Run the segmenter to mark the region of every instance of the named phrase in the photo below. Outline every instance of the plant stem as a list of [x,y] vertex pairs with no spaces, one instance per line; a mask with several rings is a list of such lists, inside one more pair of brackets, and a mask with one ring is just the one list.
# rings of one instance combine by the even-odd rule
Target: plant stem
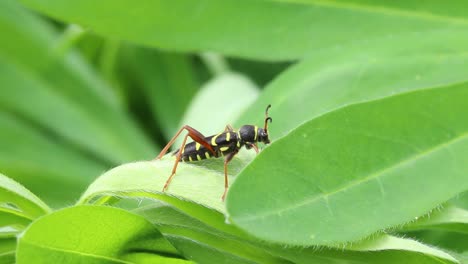
[[212,74],[216,76],[216,75],[220,75],[230,71],[230,68],[225,58],[222,56],[216,53],[210,52],[203,52],[205,53],[200,53],[200,57],[207,67]]

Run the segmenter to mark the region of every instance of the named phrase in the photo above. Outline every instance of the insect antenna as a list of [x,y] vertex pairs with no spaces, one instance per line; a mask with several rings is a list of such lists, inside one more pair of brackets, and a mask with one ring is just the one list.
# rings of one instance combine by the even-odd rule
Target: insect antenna
[[271,104],[269,104],[266,109],[265,112],[265,117],[264,130],[267,134],[268,128],[268,122],[269,120],[271,124],[272,121],[272,118],[268,116],[268,111],[271,106]]

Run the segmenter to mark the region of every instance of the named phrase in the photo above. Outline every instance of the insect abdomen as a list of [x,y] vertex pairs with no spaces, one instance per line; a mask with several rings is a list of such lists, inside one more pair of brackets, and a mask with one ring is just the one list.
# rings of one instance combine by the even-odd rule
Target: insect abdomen
[[[216,154],[215,155],[209,150],[199,143],[197,142],[193,142],[186,144],[182,153],[180,161],[187,162],[191,162],[198,161],[215,157],[216,158],[229,153],[240,147],[241,145],[237,146],[238,141],[237,132],[226,132],[207,137],[205,139],[213,148]],[[178,150],[173,154],[176,155],[179,150]]]
[[[191,142],[187,144],[186,144],[180,158],[180,161],[189,162],[202,160],[212,158],[213,154],[207,149],[203,146],[197,142]],[[177,155],[177,154],[180,150],[180,149],[176,151],[173,155]]]
[[181,156],[181,161],[185,162],[189,162],[198,161],[211,158],[213,157],[213,155],[210,151],[200,144],[196,142],[192,142],[187,144],[186,145]]

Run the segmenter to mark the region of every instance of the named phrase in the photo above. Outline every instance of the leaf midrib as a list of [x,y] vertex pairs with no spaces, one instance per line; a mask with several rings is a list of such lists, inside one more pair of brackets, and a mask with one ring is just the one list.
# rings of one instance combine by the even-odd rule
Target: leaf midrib
[[31,241],[23,240],[19,243],[25,243],[41,249],[54,251],[72,254],[81,256],[92,257],[98,259],[102,259],[119,263],[131,264],[131,262],[129,262],[122,260],[105,256],[93,254],[91,253],[80,252],[67,249],[52,247],[53,246],[48,246],[40,245]]
[[463,133],[458,136],[453,138],[453,139],[441,144],[439,144],[434,147],[421,152],[402,160],[395,165],[384,168],[372,173],[368,176],[356,181],[352,182],[348,185],[343,186],[327,193],[323,193],[320,195],[311,197],[287,206],[273,210],[266,211],[260,214],[250,215],[242,217],[236,217],[236,222],[244,222],[266,217],[277,214],[280,215],[287,211],[293,210],[310,204],[315,202],[321,199],[327,199],[331,196],[341,192],[359,185],[363,183],[371,181],[388,172],[394,170],[423,158],[427,157],[428,154],[434,153],[444,148],[448,147],[468,138],[468,133]]

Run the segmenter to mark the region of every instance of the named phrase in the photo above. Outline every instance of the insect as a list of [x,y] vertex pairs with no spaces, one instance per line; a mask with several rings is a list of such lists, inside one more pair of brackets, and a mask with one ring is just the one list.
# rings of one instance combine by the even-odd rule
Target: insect
[[[160,159],[164,156],[184,129],[189,133],[184,137],[183,142],[180,148],[176,150],[173,154],[176,158],[172,171],[164,186],[162,192],[166,191],[175,174],[179,162],[193,162],[211,158],[216,158],[224,156],[225,189],[221,199],[224,201],[228,188],[228,172],[227,168],[228,164],[244,145],[248,149],[254,149],[258,155],[259,152],[257,144],[259,142],[266,144],[270,143],[268,132],[268,122],[272,122],[272,118],[268,116],[268,111],[271,105],[268,105],[265,111],[264,129],[254,125],[244,125],[239,130],[235,130],[229,125],[226,126],[224,131],[218,134],[206,137],[195,129],[187,125],[183,126],[168,143],[155,159]],[[194,141],[187,144],[186,143],[188,137],[191,137]]]

